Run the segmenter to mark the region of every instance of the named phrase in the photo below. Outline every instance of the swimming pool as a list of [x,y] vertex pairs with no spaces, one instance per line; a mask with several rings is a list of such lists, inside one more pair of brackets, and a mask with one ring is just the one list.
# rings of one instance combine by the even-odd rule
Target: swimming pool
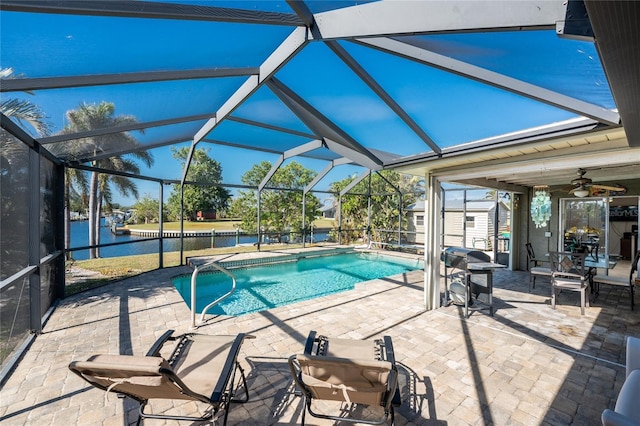
[[[365,253],[350,253],[346,254],[305,258],[292,262],[265,264],[255,267],[231,270],[237,279],[236,291],[228,298],[207,312],[211,314],[237,316],[269,309],[352,289],[356,283],[407,272],[423,268],[421,260]],[[196,307],[200,313],[206,305],[224,294],[231,288],[232,282],[227,275],[215,273],[201,273],[198,278],[197,298]],[[190,274],[172,279],[173,283],[185,301],[190,307]]]

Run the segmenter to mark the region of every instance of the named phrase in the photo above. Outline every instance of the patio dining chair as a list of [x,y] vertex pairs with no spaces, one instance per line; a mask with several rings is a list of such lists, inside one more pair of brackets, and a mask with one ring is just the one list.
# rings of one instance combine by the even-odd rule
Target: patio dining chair
[[[303,400],[302,425],[305,425],[305,415],[307,410],[312,417],[342,422],[373,424],[382,424],[390,421],[394,425],[394,406],[400,405],[400,395],[398,387],[398,373],[395,361],[392,342],[390,336],[385,336],[381,339],[370,341],[329,338],[325,336],[317,336],[316,331],[311,331],[306,342],[304,353],[294,355],[289,358],[289,364],[294,382]],[[327,410],[319,411],[316,406],[319,401],[336,401],[350,405],[351,416],[327,414]],[[355,406],[365,406],[382,407],[382,414],[377,417],[353,415]]]
[[640,257],[640,250],[638,250],[635,255],[632,261],[628,277],[626,276],[594,275],[593,275],[592,279],[594,286],[594,290],[597,295],[599,292],[599,287],[601,284],[625,287],[629,290],[631,310],[634,310],[634,274],[637,274]]
[[585,307],[589,307],[589,299],[587,293],[589,289],[590,272],[585,264],[586,253],[570,252],[549,252],[552,273],[551,277],[552,291],[552,298],[551,302],[554,310],[556,306],[556,300],[559,293],[564,290],[572,291],[580,293],[580,298],[581,314],[584,315]]
[[543,264],[547,264],[550,262],[547,260],[543,260],[536,258],[534,250],[531,243],[526,243],[527,257],[527,265],[529,272],[530,276],[529,281],[529,293],[531,290],[531,288],[535,288],[536,277],[540,276],[549,278],[550,280],[552,272],[550,267],[542,266]]
[[[237,359],[243,340],[254,336],[243,334],[227,336],[217,336],[189,333],[173,337],[173,330],[168,330],[154,344],[145,356],[121,355],[93,355],[85,361],[74,361],[69,366],[70,370],[92,385],[105,391],[125,395],[132,398],[140,403],[138,425],[143,418],[198,421],[211,419],[220,409],[224,410],[224,424],[226,425],[230,402],[247,402],[249,397],[245,374]],[[202,417],[182,416],[144,412],[148,402],[154,399],[173,399],[197,401],[209,405],[210,409]],[[159,355],[167,341],[176,341],[172,353],[165,359]],[[233,398],[241,383],[235,384],[236,370],[240,373],[244,394],[243,399]]]

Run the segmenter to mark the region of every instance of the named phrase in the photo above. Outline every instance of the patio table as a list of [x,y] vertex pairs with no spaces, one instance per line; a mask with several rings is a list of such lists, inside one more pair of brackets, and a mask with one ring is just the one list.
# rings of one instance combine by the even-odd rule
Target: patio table
[[587,256],[585,259],[585,266],[596,269],[599,268],[604,269],[607,271],[614,268],[618,262],[618,257],[609,255],[608,261],[604,256],[593,257],[595,256]]

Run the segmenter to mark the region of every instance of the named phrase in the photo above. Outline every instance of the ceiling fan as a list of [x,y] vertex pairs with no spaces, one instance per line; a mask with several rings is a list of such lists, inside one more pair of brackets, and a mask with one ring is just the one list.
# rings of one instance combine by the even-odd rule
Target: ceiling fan
[[577,172],[578,178],[572,180],[570,184],[574,187],[569,192],[569,193],[581,198],[591,195],[604,195],[602,196],[614,195],[611,193],[616,193],[615,195],[621,195],[626,192],[626,188],[619,185],[613,186],[609,185],[597,184],[592,183],[592,179],[583,176],[588,172],[584,169],[580,168]]

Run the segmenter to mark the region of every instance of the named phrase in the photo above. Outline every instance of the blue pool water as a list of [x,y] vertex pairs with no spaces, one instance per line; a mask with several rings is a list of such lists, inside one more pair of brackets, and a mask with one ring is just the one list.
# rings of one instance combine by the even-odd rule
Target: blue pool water
[[[343,291],[353,289],[356,283],[415,270],[423,268],[422,262],[418,260],[372,254],[354,253],[301,259],[296,262],[281,263],[233,270],[237,283],[236,291],[228,298],[207,313],[237,316],[268,309]],[[232,285],[232,280],[224,274],[203,272],[198,276],[197,301],[197,313],[201,311],[207,304],[228,292]],[[173,278],[173,282],[187,304],[190,305],[190,275]]]

